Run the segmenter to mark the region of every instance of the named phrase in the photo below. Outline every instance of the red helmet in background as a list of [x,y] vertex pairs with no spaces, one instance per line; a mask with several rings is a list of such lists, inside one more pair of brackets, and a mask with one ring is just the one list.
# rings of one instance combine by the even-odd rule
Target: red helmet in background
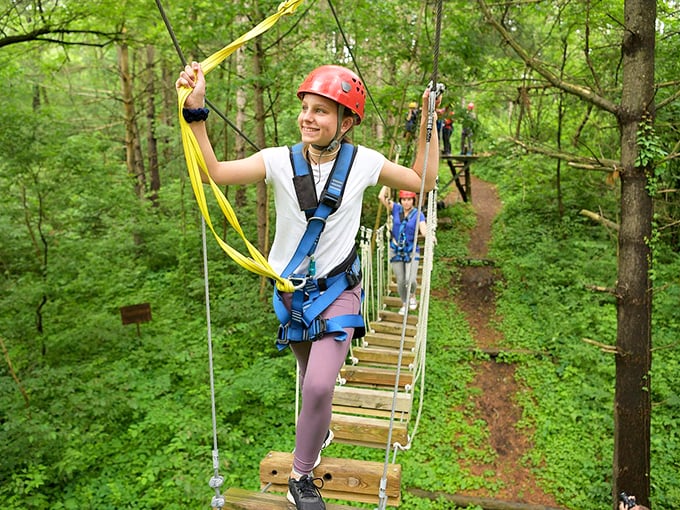
[[467,106],[467,109],[470,110],[474,109],[474,105],[475,106],[473,102],[469,102]]
[[301,100],[306,93],[310,93],[325,97],[334,101],[347,108],[357,116],[356,124],[360,123],[364,115],[366,94],[363,83],[355,73],[345,67],[334,65],[325,65],[315,69],[307,76],[298,89],[297,95]]
[[398,196],[399,199],[406,198],[411,198],[415,199],[416,197],[416,193],[411,191],[405,190],[400,190]]

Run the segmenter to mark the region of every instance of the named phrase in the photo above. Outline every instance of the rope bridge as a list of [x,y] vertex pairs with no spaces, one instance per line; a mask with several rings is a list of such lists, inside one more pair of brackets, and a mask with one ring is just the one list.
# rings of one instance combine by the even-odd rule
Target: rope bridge
[[[350,347],[350,362],[341,371],[335,393],[331,426],[336,441],[373,448],[385,448],[384,463],[324,458],[314,473],[325,480],[323,497],[352,501],[377,502],[381,510],[388,504],[396,506],[401,502],[401,467],[395,463],[397,452],[409,449],[416,434],[424,400],[425,359],[428,309],[436,217],[436,190],[428,195],[427,209],[428,231],[423,252],[418,315],[413,317],[406,311],[403,316],[389,310],[391,277],[388,259],[389,228],[385,225],[374,232],[362,227],[360,247],[366,299],[362,311],[367,323],[367,336]],[[255,493],[232,488],[223,495],[221,489],[224,479],[219,473],[219,454],[218,450],[206,246],[206,223],[223,250],[244,269],[272,279],[280,291],[293,292],[293,283],[275,272],[266,259],[246,238],[233,209],[221,190],[211,179],[198,143],[181,112],[191,88],[185,87],[178,91],[178,114],[185,157],[191,183],[202,217],[203,246],[213,431],[213,474],[209,486],[216,491],[211,503],[212,508],[288,509],[286,498],[263,492]],[[283,16],[294,13],[303,0],[288,0],[281,3],[276,12],[254,28],[202,62],[202,69],[206,75],[242,45],[268,30]],[[260,465],[260,476],[263,489],[286,492],[288,474],[292,461],[292,453],[270,452]],[[206,179],[224,216],[245,243],[248,257],[232,247],[216,233],[209,213],[201,175]],[[442,4],[439,0],[437,19],[437,40],[434,51],[433,91],[436,83]],[[155,0],[182,62],[186,63],[160,1]],[[427,140],[428,147],[432,131],[435,94],[430,94]],[[328,504],[328,510],[351,510],[349,506]],[[417,393],[419,405],[412,423],[414,397]],[[423,210],[424,193],[421,186],[419,210]],[[427,149],[423,172],[427,167]]]

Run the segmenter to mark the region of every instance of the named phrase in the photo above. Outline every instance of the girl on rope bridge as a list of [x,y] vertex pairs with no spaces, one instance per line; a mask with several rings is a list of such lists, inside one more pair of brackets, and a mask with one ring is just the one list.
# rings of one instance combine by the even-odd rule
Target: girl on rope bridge
[[[390,198],[389,188],[383,187],[378,196],[379,200],[383,203],[392,216],[392,228],[390,246],[390,260],[397,284],[398,292],[402,305],[398,313],[404,316],[407,306],[413,311],[418,307],[415,295],[418,265],[419,249],[417,242],[418,233],[425,237],[427,230],[426,217],[414,207],[417,193],[407,190],[400,190],[398,195],[399,203],[395,204]],[[413,250],[415,242],[415,254]],[[415,260],[411,259],[415,255]]]
[[[183,86],[193,89],[185,102],[182,114],[196,138],[212,181],[222,185],[246,185],[264,180],[273,189],[276,214],[276,232],[268,260],[273,269],[296,284],[296,292],[286,293],[275,290],[274,307],[280,322],[277,345],[282,349],[289,345],[299,364],[302,393],[302,404],[296,427],[296,442],[287,498],[300,510],[325,510],[325,505],[315,482],[323,484],[322,480],[313,478],[312,470],[320,463],[320,451],[332,438],[330,427],[335,380],[348,354],[350,339],[364,326],[360,315],[361,289],[355,242],[359,226],[364,191],[375,184],[419,192],[425,163],[427,115],[422,115],[417,155],[412,169],[391,162],[378,152],[363,146],[353,147],[347,137],[352,128],[360,123],[364,115],[365,91],[363,83],[355,73],[341,66],[327,65],[314,69],[298,88],[297,95],[301,103],[298,126],[302,143],[291,149],[284,146],[264,149],[246,158],[226,161],[218,161],[208,137],[205,122],[208,112],[204,107],[206,82],[200,63],[194,62],[181,72],[176,82],[178,93]],[[425,193],[435,187],[439,165],[438,137],[432,136],[430,141],[424,187]],[[325,203],[334,210],[323,223],[320,234],[299,256],[301,244]],[[338,187],[338,179],[329,178],[345,146],[356,151],[346,164],[348,173],[334,197],[333,189]],[[423,112],[428,110],[429,88],[423,95]],[[307,168],[298,169],[300,153]],[[208,176],[202,175],[203,182],[209,182]],[[307,316],[313,308],[316,314]],[[297,147],[298,158],[293,156]]]

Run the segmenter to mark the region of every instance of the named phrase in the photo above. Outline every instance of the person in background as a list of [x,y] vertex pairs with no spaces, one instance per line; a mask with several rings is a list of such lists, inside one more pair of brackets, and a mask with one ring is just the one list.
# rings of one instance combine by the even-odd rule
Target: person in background
[[465,110],[461,121],[462,125],[461,136],[461,155],[473,155],[473,137],[478,125],[478,121],[474,110],[475,106],[473,102],[469,102]]
[[449,106],[444,110],[442,115],[443,119],[442,135],[443,151],[443,155],[447,156],[451,156],[451,138],[453,130],[453,118],[454,114],[453,109]]
[[417,103],[414,101],[409,103],[408,108],[408,112],[406,118],[405,125],[404,138],[413,137],[418,126],[418,122],[420,115],[420,109]]
[[415,310],[417,306],[415,294],[419,255],[419,248],[417,244],[418,232],[424,237],[427,231],[426,220],[424,214],[415,208],[416,192],[405,190],[399,190],[399,203],[395,203],[391,200],[389,188],[384,186],[379,193],[378,198],[391,214],[393,222],[392,229],[392,238],[390,244],[390,260],[395,277],[399,294],[402,304],[398,314],[405,315],[407,305],[411,310]]
[[[416,156],[412,168],[393,163],[380,152],[358,145],[345,182],[342,199],[327,220],[311,257],[306,257],[290,274],[299,275],[306,285],[292,293],[276,291],[274,301],[277,317],[282,305],[301,314],[311,295],[324,296],[318,291],[333,281],[347,284],[335,300],[319,313],[301,337],[291,339],[288,332],[294,327],[292,318],[279,328],[277,348],[290,347],[299,365],[302,405],[297,421],[295,447],[286,498],[300,510],[326,510],[319,489],[324,480],[313,477],[313,469],[319,463],[322,446],[328,441],[335,381],[347,355],[355,327],[345,326],[345,319],[360,317],[361,295],[361,279],[355,242],[360,223],[363,195],[366,189],[377,184],[415,191],[422,186],[428,191],[434,188],[439,166],[439,145],[434,136],[428,145],[426,123],[428,115],[421,118]],[[183,88],[191,88],[181,113],[196,139],[211,178],[217,185],[245,185],[264,181],[273,191],[276,220],[275,236],[268,259],[271,267],[280,275],[292,261],[308,224],[306,214],[310,200],[317,204],[320,197],[326,197],[324,190],[338,156],[349,141],[349,133],[364,117],[366,91],[363,82],[354,72],[341,66],[329,65],[319,67],[310,72],[296,91],[300,105],[297,126],[302,144],[301,151],[309,170],[303,183],[294,172],[290,148],[285,146],[265,148],[246,158],[222,161],[217,159],[206,129],[208,110],[204,107],[206,79],[199,63],[194,62],[181,72],[175,84],[178,92]],[[428,109],[430,89],[422,94],[423,110]],[[318,321],[323,322],[324,328],[310,329]]]
[[619,496],[619,501],[618,510],[651,510],[647,507],[642,505],[637,505],[635,496],[629,496],[622,492]]

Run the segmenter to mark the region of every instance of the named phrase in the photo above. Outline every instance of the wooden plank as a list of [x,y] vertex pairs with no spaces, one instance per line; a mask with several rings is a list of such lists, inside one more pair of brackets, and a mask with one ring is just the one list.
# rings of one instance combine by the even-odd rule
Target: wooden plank
[[[335,435],[334,441],[336,442],[374,448],[384,448],[387,443],[389,431],[389,420],[380,418],[361,416],[337,414],[332,414],[331,427]],[[408,443],[408,439],[407,422],[395,421],[393,425],[391,440],[392,445],[396,442],[404,445]]]
[[[355,347],[352,351],[353,357],[357,359],[359,365],[379,365],[396,366],[399,362],[399,352],[397,349],[385,348],[377,348]],[[407,368],[414,362],[415,356],[412,350],[405,350],[402,355],[401,366]]]
[[[332,405],[332,409],[333,413],[342,414],[350,414],[362,416],[367,416],[379,418],[389,419],[391,415],[391,410],[378,410],[366,408],[348,407],[336,405]],[[404,411],[400,411],[395,415],[397,420],[408,420],[408,412]]]
[[[376,333],[387,333],[391,334],[400,335],[403,327],[402,323],[391,323],[380,321],[375,322],[371,323],[371,329]],[[416,332],[416,326],[411,324],[406,324],[405,334],[407,337],[411,337],[415,336]]]
[[[285,495],[251,491],[238,488],[229,488],[224,495],[226,504],[223,508],[230,510],[242,509],[249,510],[295,510],[295,506],[287,501]],[[336,504],[326,503],[327,510],[359,510],[354,507]]]
[[[380,322],[386,322],[402,324],[403,318],[397,311],[384,310],[379,313]],[[417,325],[418,321],[418,315],[413,310],[407,317],[407,324]]]
[[[387,333],[368,333],[362,340],[362,347],[388,347],[394,349],[399,349],[401,342],[401,336]],[[415,347],[415,339],[412,337],[404,337],[404,350],[409,350]]]
[[[333,406],[343,406],[346,408],[357,408],[384,411],[390,414],[394,398],[393,391],[345,386],[336,386],[333,401]],[[412,403],[412,394],[398,391],[394,409],[399,412],[410,412]]]
[[389,306],[397,309],[401,307],[402,303],[399,297],[397,296],[384,296],[383,299],[383,303],[387,306]]
[[[380,483],[384,470],[384,464],[381,462],[322,457],[322,462],[314,471],[314,477],[322,478],[324,486],[321,491],[323,497],[348,501],[377,502],[380,488]],[[286,492],[288,479],[293,459],[292,453],[271,451],[260,463],[260,482],[272,491]],[[388,464],[385,492],[392,505],[399,505],[401,497],[401,465],[397,464]]]
[[[358,366],[344,366],[341,370],[341,377],[344,378],[347,384],[355,384],[368,386],[389,387],[393,387],[396,379],[396,371],[393,369],[389,369],[374,367],[364,367]],[[413,372],[401,370],[399,380],[399,387],[403,388],[407,385],[413,384]]]

